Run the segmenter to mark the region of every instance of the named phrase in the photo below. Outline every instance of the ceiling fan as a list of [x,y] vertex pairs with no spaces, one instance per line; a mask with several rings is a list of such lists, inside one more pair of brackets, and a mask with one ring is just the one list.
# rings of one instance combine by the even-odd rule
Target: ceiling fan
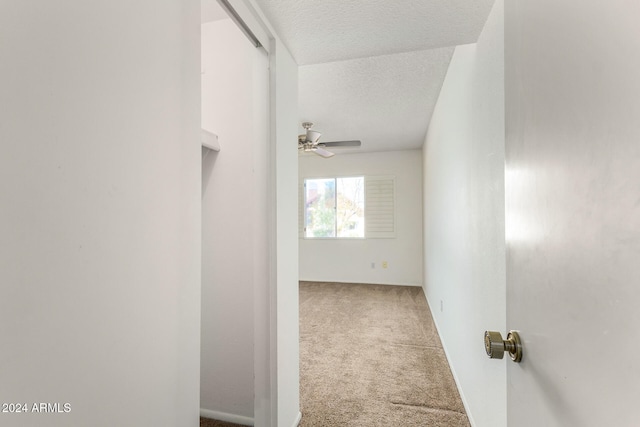
[[333,157],[336,154],[325,149],[327,147],[357,147],[361,145],[361,141],[357,140],[345,141],[335,141],[322,143],[318,142],[322,134],[318,131],[310,130],[314,123],[310,122],[303,122],[302,125],[307,132],[298,136],[298,147],[299,151],[312,152],[325,158]]

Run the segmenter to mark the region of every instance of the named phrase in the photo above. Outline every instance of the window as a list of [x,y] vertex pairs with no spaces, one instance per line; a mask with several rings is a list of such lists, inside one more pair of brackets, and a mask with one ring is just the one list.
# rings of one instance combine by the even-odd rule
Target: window
[[304,179],[304,237],[309,238],[365,238],[364,187],[364,176],[357,177]]
[[311,239],[318,238],[364,238],[368,239],[381,238],[396,238],[395,209],[395,176],[367,176],[362,177],[305,179],[299,184],[299,237]]

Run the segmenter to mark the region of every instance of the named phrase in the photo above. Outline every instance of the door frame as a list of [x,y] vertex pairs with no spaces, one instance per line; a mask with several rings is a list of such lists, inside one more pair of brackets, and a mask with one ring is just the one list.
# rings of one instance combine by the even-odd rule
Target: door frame
[[[217,0],[257,48],[264,49],[268,56],[269,70],[269,80],[267,112],[268,116],[268,180],[267,187],[268,195],[267,229],[269,277],[266,291],[257,284],[254,291],[254,425],[260,427],[297,426],[301,418],[299,407],[299,365],[291,362],[291,346],[282,345],[285,338],[298,340],[297,333],[292,337],[287,325],[298,324],[298,299],[292,304],[290,298],[279,298],[279,291],[286,288],[281,278],[282,266],[292,264],[288,259],[294,258],[295,273],[289,272],[288,277],[294,273],[297,296],[297,222],[290,225],[295,233],[295,243],[284,237],[282,227],[278,227],[284,217],[279,209],[280,196],[288,193],[288,188],[283,187],[283,182],[291,180],[279,179],[277,167],[283,151],[288,151],[286,141],[297,137],[297,114],[293,121],[277,108],[278,104],[276,99],[282,89],[286,71],[282,69],[282,76],[278,66],[283,58],[290,56],[254,0]],[[297,147],[289,144],[296,160],[294,183],[297,178]],[[283,406],[287,404],[297,406],[294,411]],[[281,419],[293,415],[295,419]],[[292,213],[297,219],[297,208]],[[278,144],[279,140],[283,141],[281,148]],[[292,360],[298,360],[297,353]],[[299,345],[294,348],[299,352]],[[297,77],[295,84],[297,91]]]

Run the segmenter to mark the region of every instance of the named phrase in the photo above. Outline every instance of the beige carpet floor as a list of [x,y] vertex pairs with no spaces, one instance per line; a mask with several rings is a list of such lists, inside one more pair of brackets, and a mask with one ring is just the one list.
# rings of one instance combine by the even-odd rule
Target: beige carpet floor
[[300,327],[301,393],[302,426],[343,427],[347,426],[438,427],[466,427],[470,425],[445,356],[422,289],[417,287],[300,282]]

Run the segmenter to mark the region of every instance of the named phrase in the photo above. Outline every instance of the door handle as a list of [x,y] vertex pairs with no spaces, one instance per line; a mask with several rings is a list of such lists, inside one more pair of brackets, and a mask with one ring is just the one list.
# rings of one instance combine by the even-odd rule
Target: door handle
[[485,349],[489,358],[496,359],[502,359],[505,352],[508,352],[511,358],[514,362],[519,363],[522,359],[523,352],[522,345],[518,332],[513,330],[508,333],[506,341],[505,339],[504,341],[500,332],[490,331],[485,331],[484,338]]

